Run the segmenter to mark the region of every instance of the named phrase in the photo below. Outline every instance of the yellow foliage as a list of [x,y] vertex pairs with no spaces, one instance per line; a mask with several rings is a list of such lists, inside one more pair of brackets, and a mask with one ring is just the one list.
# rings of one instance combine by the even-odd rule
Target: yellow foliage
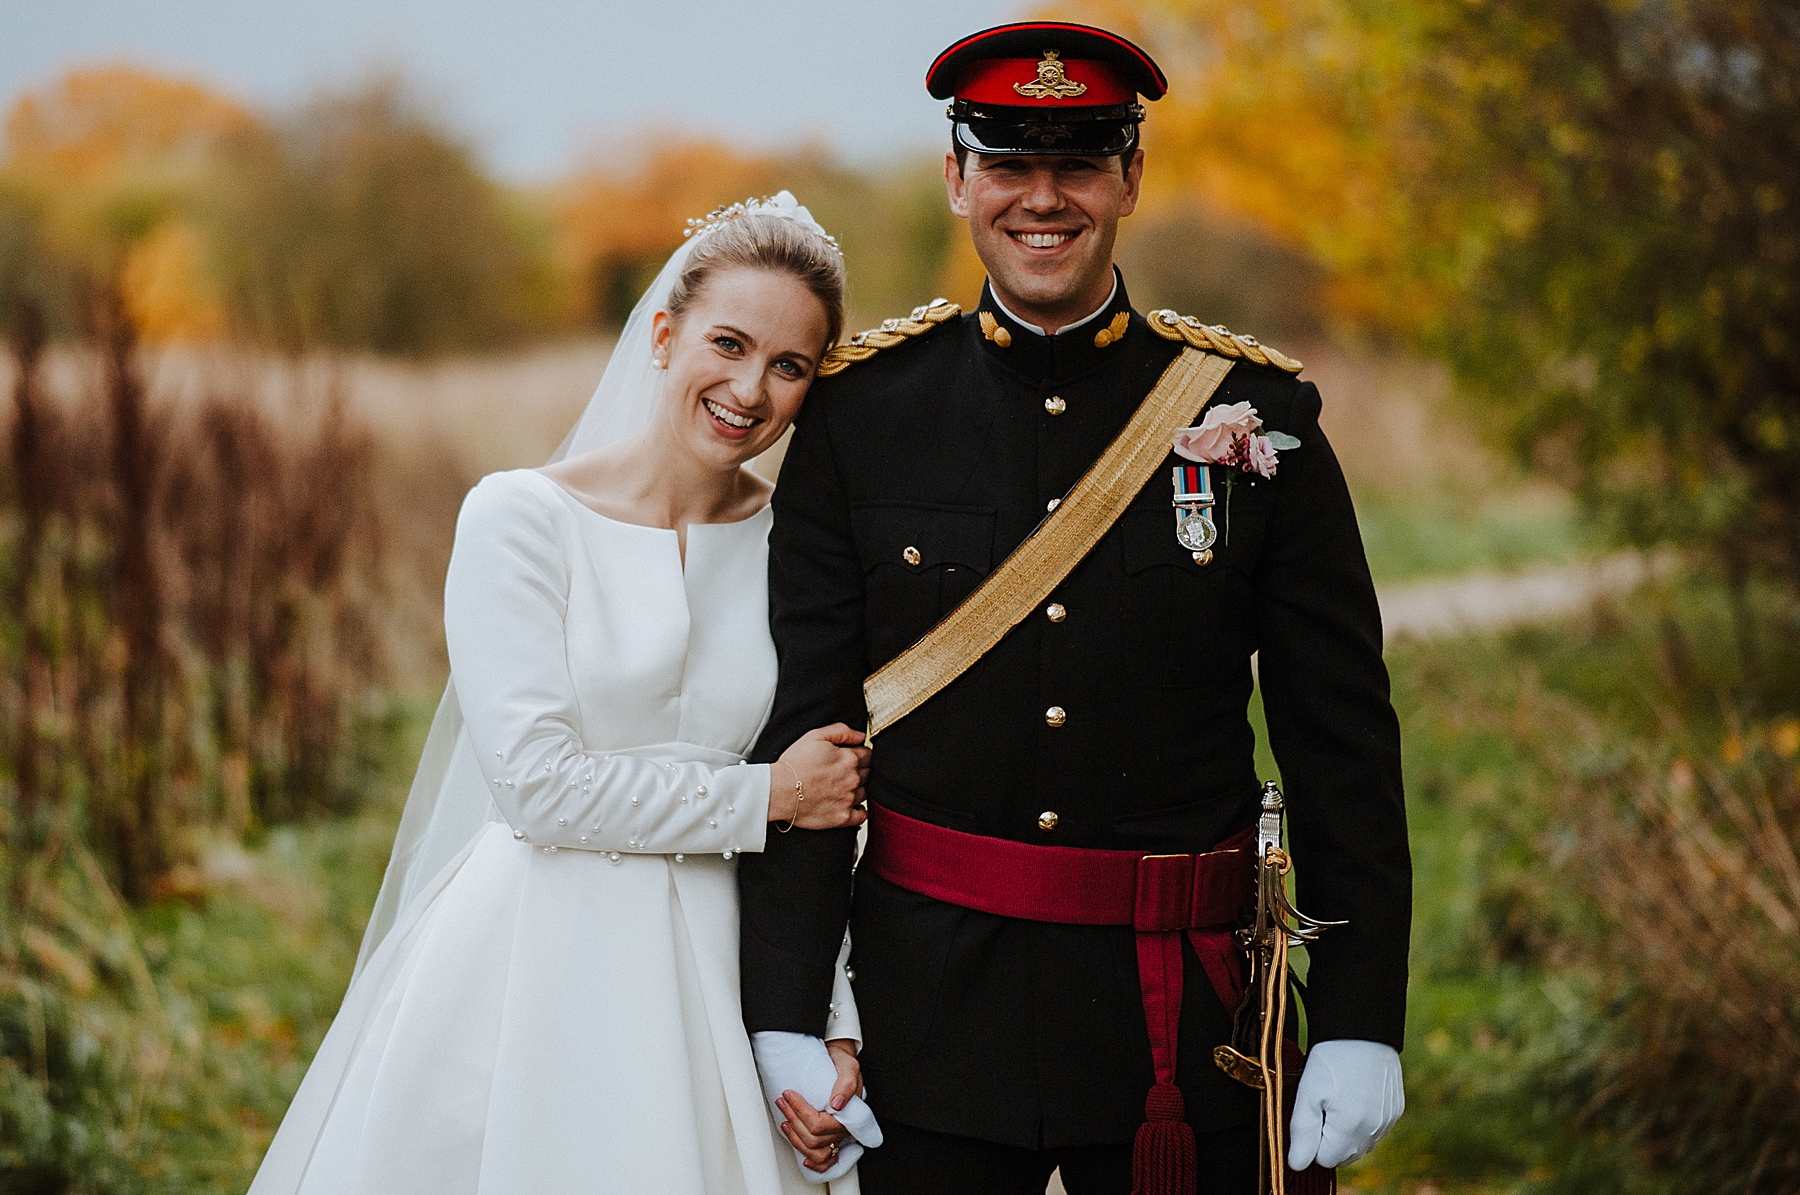
[[986,270],[975,250],[971,239],[959,227],[956,234],[950,240],[949,248],[939,269],[933,290],[934,297],[941,296],[956,302],[966,310],[973,310],[980,300],[981,290],[986,278]]
[[[1407,250],[1394,184],[1413,148],[1392,136],[1368,136],[1368,129],[1395,127],[1394,112],[1409,98],[1397,90],[1343,87],[1346,75],[1376,78],[1407,57],[1411,25],[1403,19],[1375,26],[1339,0],[1091,0],[1051,7],[1050,14],[1112,28],[1145,46],[1170,76],[1166,98],[1147,105],[1144,212],[1148,215],[1190,203],[1250,228],[1278,244],[1303,251],[1335,271],[1328,283],[1330,304],[1343,315],[1394,317],[1425,302],[1379,266]],[[1420,0],[1409,7],[1423,18],[1436,0]]]
[[71,71],[48,87],[19,97],[5,117],[7,164],[42,172],[72,185],[102,185],[122,166],[201,155],[224,137],[256,128],[258,119],[243,106],[195,81],[163,77],[124,64]]
[[44,240],[71,269],[104,287],[117,287],[142,331],[154,339],[207,339],[223,334],[226,321],[222,303],[205,276],[202,235],[179,213],[196,188],[205,186],[217,151],[227,140],[258,128],[257,118],[244,106],[192,80],[162,77],[127,65],[76,70],[15,100],[5,118],[5,154],[0,166],[20,188],[35,194],[44,219]]
[[126,307],[139,331],[148,339],[160,341],[200,341],[218,339],[227,331],[228,317],[222,301],[204,270],[202,239],[192,225],[178,218],[166,221],[128,250],[119,281]]

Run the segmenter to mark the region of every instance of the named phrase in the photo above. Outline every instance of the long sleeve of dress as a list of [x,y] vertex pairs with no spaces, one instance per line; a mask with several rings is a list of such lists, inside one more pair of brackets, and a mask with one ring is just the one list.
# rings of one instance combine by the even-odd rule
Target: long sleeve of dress
[[768,766],[674,758],[675,752],[604,753],[587,749],[582,740],[576,687],[570,674],[564,625],[570,586],[570,566],[559,522],[574,512],[554,509],[518,474],[488,477],[469,494],[460,513],[445,591],[445,636],[466,726],[494,800],[515,833],[534,845],[598,851],[644,853],[761,851],[764,847],[769,797]]

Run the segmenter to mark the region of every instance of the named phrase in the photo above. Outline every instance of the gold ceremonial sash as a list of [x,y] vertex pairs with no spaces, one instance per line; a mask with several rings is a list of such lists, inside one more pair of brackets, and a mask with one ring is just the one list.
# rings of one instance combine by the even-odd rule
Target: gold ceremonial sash
[[1111,444],[1037,529],[967,598],[917,642],[867,678],[863,686],[869,718],[867,732],[870,738],[920,707],[980,659],[1054,590],[1107,532],[1169,454],[1174,432],[1193,423],[1232,367],[1231,359],[1185,347]]

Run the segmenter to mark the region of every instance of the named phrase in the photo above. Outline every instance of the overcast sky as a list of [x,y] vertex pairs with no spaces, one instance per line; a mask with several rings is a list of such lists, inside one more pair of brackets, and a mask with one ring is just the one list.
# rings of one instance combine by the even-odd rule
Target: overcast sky
[[595,148],[648,127],[716,131],[764,145],[814,135],[858,160],[945,141],[942,106],[925,95],[922,75],[935,54],[958,37],[1030,11],[1020,0],[917,0],[845,3],[793,0],[278,0],[0,0],[0,95],[5,101],[75,65],[123,60],[192,75],[247,100],[274,105],[293,102],[321,85],[344,84],[382,66],[399,66],[454,125],[475,137],[493,168],[520,182],[557,175]]

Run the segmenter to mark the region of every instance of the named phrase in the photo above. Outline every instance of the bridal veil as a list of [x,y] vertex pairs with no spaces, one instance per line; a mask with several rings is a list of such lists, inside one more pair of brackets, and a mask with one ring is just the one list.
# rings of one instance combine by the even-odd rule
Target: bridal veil
[[[452,675],[436,711],[409,794],[382,884],[361,945],[354,975],[360,975],[371,956],[417,898],[434,887],[431,881],[458,858],[487,822],[497,815],[464,725]],[[690,234],[674,252],[632,310],[600,380],[581,416],[552,457],[550,463],[632,437],[646,427],[661,398],[665,374],[652,365],[651,343],[654,315],[664,308],[695,247],[706,235],[709,224],[690,220]],[[785,189],[773,197],[725,209],[731,214],[770,215],[790,219],[820,236],[828,235]]]

